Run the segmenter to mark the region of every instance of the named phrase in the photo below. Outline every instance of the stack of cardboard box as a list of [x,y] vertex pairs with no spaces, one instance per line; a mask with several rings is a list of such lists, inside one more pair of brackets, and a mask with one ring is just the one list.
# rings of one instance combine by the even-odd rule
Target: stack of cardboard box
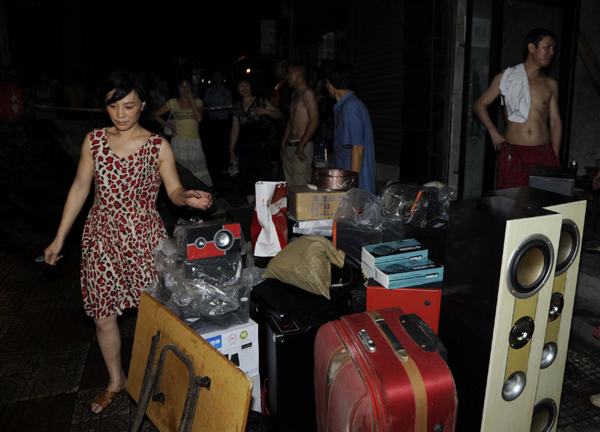
[[407,313],[414,313],[418,315],[437,333],[441,298],[441,286],[443,279],[443,266],[428,259],[428,250],[417,241],[413,239],[364,246],[362,250],[361,261],[363,271],[368,279],[367,288],[367,310],[372,310],[395,306],[399,306]]

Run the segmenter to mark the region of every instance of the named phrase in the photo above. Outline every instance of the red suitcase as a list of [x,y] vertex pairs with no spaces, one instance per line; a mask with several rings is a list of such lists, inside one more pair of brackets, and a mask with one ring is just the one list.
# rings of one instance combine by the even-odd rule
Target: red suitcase
[[339,320],[327,323],[319,329],[315,342],[315,390],[318,428],[319,432],[332,431],[366,432],[370,431],[403,432],[407,431],[426,432],[454,432],[457,406],[456,390],[453,379],[444,359],[445,349],[436,335],[420,318],[413,314],[407,315],[397,306],[343,317]]

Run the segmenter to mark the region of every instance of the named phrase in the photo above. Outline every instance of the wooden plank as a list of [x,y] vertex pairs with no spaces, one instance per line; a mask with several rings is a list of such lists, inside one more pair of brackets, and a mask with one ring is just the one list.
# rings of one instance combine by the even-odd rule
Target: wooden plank
[[[128,379],[128,392],[137,403],[139,398],[152,337],[160,330],[160,340],[154,364],[158,362],[163,346],[170,344],[177,346],[191,361],[194,366],[196,375],[211,377],[211,389],[200,389],[192,431],[197,432],[212,432],[237,431],[241,432],[245,430],[251,397],[253,381],[189,327],[148,294],[142,293],[138,315],[134,344]],[[146,413],[160,431],[177,431],[181,421],[189,380],[187,368],[173,352],[169,351],[166,356],[160,389],[165,396],[165,403],[150,401]]]

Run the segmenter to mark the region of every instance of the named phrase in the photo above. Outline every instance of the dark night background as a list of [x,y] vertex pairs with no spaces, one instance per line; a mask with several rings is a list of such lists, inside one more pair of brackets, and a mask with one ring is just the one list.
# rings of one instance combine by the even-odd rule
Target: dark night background
[[8,0],[5,4],[12,63],[29,74],[44,71],[51,77],[64,77],[73,71],[80,72],[85,83],[101,81],[107,72],[116,69],[127,69],[145,73],[161,70],[168,73],[181,58],[186,58],[192,67],[210,70],[215,67],[227,67],[240,56],[256,56],[260,48],[260,19],[274,19],[281,10],[280,3],[273,0],[262,1],[257,4],[240,6],[227,2],[196,2],[171,0],[157,3],[154,7],[150,3],[109,0],[84,2],[72,0],[45,1],[40,0]]

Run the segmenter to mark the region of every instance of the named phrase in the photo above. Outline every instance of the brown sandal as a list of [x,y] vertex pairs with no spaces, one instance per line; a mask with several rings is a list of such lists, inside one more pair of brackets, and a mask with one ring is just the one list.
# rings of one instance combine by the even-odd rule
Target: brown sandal
[[[98,413],[100,413],[109,406],[116,397],[125,390],[117,391],[111,391],[104,389],[92,400],[92,404],[97,404],[103,409]],[[94,414],[95,413],[91,407],[90,408]]]

